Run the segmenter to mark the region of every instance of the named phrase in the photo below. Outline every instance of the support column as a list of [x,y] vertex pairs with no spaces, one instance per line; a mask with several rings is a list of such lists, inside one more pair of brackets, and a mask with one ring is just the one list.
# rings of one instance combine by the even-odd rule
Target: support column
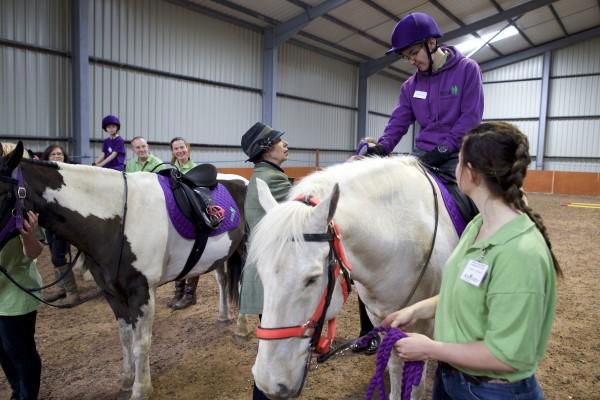
[[358,115],[356,135],[355,140],[355,144],[357,145],[361,138],[367,136],[367,129],[368,107],[368,77],[364,70],[365,65],[362,62],[359,67],[358,97]]
[[275,123],[274,119],[276,115],[276,94],[277,72],[277,49],[274,45],[274,31],[271,29],[265,31],[263,38],[263,61],[262,76],[263,80],[262,103],[262,122],[273,127]]
[[546,137],[548,103],[549,95],[550,72],[551,66],[551,51],[546,51],[543,56],[542,81],[540,97],[540,106],[538,130],[536,157],[536,169],[543,170],[544,168],[544,161]]
[[72,6],[72,30],[71,34],[72,38],[72,133],[73,141],[72,156],[75,160],[84,164],[90,164],[92,158],[90,152],[89,129],[90,91],[89,78],[89,53],[88,49],[89,15],[89,0],[77,0],[71,2]]

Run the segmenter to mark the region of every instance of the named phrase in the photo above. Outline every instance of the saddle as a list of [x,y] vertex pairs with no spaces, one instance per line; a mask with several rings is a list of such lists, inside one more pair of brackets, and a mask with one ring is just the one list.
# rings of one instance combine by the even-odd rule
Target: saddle
[[197,233],[207,230],[213,230],[217,228],[224,218],[224,211],[220,206],[215,205],[210,193],[218,184],[216,167],[211,164],[201,164],[190,170],[187,174],[183,174],[178,170],[174,168],[165,169],[159,172],[159,174],[168,178],[177,205],[186,218],[194,222]]
[[224,209],[212,202],[211,189],[217,188],[217,170],[212,164],[202,164],[195,167],[185,175],[175,168],[165,169],[158,173],[167,178],[177,206],[183,215],[194,224],[196,238],[187,260],[182,270],[174,280],[179,280],[185,276],[199,260],[206,246],[210,232],[218,228],[225,216]]

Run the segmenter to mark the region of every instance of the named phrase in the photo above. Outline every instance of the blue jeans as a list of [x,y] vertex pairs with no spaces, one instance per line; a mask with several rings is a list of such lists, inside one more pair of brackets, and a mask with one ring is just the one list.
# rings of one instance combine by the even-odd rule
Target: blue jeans
[[544,395],[534,376],[516,382],[508,383],[493,383],[484,381],[479,383],[470,382],[463,373],[455,371],[449,371],[438,366],[436,371],[432,395],[432,400],[544,400]]

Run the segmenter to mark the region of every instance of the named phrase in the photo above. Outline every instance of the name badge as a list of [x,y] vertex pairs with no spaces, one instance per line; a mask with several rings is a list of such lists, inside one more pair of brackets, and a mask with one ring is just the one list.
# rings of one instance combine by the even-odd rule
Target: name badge
[[467,264],[461,275],[461,279],[466,282],[478,288],[486,275],[489,267],[488,265],[474,260],[470,260]]
[[414,98],[425,99],[427,98],[427,92],[421,91],[416,90],[413,95]]

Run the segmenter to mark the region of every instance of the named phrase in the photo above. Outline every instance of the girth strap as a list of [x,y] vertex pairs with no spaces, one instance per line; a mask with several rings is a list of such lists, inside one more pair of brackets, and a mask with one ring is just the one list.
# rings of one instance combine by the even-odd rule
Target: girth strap
[[196,264],[200,259],[206,246],[208,239],[208,233],[204,232],[198,232],[191,251],[185,264],[182,270],[174,280],[178,280],[184,277]]

